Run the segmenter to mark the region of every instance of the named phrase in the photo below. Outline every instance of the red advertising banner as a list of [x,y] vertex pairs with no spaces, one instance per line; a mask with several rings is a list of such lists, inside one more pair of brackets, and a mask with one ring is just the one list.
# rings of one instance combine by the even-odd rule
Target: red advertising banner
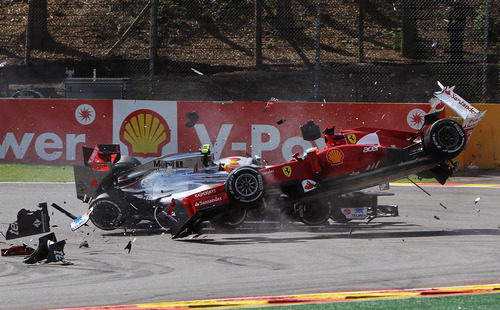
[[145,159],[180,152],[196,152],[202,144],[210,144],[216,158],[248,154],[260,156],[269,163],[277,163],[290,159],[293,154],[314,146],[321,149],[325,145],[322,137],[311,143],[302,139],[300,126],[312,119],[322,130],[332,125],[339,131],[362,126],[410,131],[415,132],[421,127],[424,115],[430,108],[428,104],[335,103],[309,102],[209,102],[125,100],[37,99],[0,99],[1,114],[0,145],[0,162],[49,163],[81,164],[82,157],[81,146],[111,143],[120,144],[122,153]]
[[112,142],[112,100],[33,99],[0,99],[0,106],[2,113],[0,113],[0,162],[47,163],[73,163],[82,161],[81,146]]

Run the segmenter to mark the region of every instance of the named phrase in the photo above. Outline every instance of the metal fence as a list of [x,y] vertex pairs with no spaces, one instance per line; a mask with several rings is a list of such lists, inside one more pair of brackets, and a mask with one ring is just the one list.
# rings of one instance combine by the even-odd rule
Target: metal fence
[[[131,77],[135,91],[131,97],[152,98],[167,96],[184,96],[188,99],[215,99],[225,96],[241,100],[265,99],[266,87],[275,93],[280,86],[288,99],[304,99],[400,101],[424,99],[414,89],[435,89],[435,80],[460,87],[462,95],[476,102],[499,102],[498,45],[498,0],[216,0],[112,0],[108,1],[90,0],[5,0],[0,6],[0,66],[31,67],[50,62],[60,64],[79,77],[90,77],[95,68],[99,77]],[[206,92],[192,98],[192,88],[213,87],[214,92]],[[266,80],[259,73],[273,77]],[[226,81],[221,73],[229,74]],[[262,98],[254,93],[257,88]],[[253,77],[256,81],[244,83]],[[239,85],[242,89],[230,91]],[[187,91],[178,91],[185,86]]]

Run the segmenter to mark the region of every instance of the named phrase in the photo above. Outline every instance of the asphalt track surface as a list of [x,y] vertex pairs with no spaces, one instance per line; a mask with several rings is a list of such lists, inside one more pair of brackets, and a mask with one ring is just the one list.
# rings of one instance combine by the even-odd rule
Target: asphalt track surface
[[[22,262],[22,257],[0,257],[0,309],[36,309],[114,305],[123,305],[221,298],[304,294],[386,289],[406,289],[496,283],[500,283],[500,185],[500,177],[456,179],[460,182],[480,184],[488,183],[490,187],[472,186],[425,186],[431,197],[414,186],[391,186],[395,196],[382,197],[379,203],[400,205],[400,217],[376,219],[369,223],[361,221],[310,228],[297,223],[281,228],[275,223],[259,223],[247,225],[233,233],[218,233],[207,229],[207,234],[194,238],[172,240],[168,234],[139,231],[125,233],[121,230],[107,232],[94,229],[92,223],[72,233],[69,225],[70,219],[58,211],[49,207],[51,229],[59,240],[66,239],[65,258],[75,264],[66,266],[59,263],[27,265]],[[17,212],[22,208],[36,210],[38,202],[56,203],[76,215],[84,214],[87,205],[75,199],[74,184],[0,183],[0,231],[5,232],[8,224],[16,219]],[[7,241],[0,235],[0,248],[23,242],[35,247],[41,234]],[[130,254],[124,248],[129,241],[133,241]],[[78,247],[85,239],[90,247]]]

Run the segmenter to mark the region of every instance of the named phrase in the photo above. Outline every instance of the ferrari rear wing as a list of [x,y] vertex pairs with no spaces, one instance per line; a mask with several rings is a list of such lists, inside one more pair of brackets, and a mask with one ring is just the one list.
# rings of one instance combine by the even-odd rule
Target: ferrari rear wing
[[[441,91],[435,92],[433,97],[430,101],[431,107],[431,112],[444,109],[444,106],[440,103],[444,104],[453,110],[459,117],[463,119],[462,127],[463,127],[466,134],[468,140],[472,132],[486,113],[486,111],[481,112],[477,109],[471,105],[464,99],[454,92],[454,87],[443,86],[439,81],[438,84],[441,88]],[[437,107],[441,106],[441,108]]]

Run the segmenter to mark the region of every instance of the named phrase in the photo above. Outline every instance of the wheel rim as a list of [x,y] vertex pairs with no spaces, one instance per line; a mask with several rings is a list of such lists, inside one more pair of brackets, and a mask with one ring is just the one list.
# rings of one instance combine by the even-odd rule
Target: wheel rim
[[442,145],[448,149],[452,149],[456,147],[458,145],[459,141],[459,137],[457,132],[454,128],[450,127],[446,126],[448,127],[441,128],[438,132],[437,137],[441,145]]
[[92,212],[90,216],[91,221],[99,228],[105,230],[109,230],[114,229],[118,227],[121,216],[121,210],[117,205],[110,201],[101,201],[98,205],[94,206],[94,210]]
[[235,187],[238,194],[244,197],[248,197],[253,195],[254,194],[258,191],[258,180],[253,176],[249,174],[244,174],[240,176],[239,176],[236,181],[235,183]]

